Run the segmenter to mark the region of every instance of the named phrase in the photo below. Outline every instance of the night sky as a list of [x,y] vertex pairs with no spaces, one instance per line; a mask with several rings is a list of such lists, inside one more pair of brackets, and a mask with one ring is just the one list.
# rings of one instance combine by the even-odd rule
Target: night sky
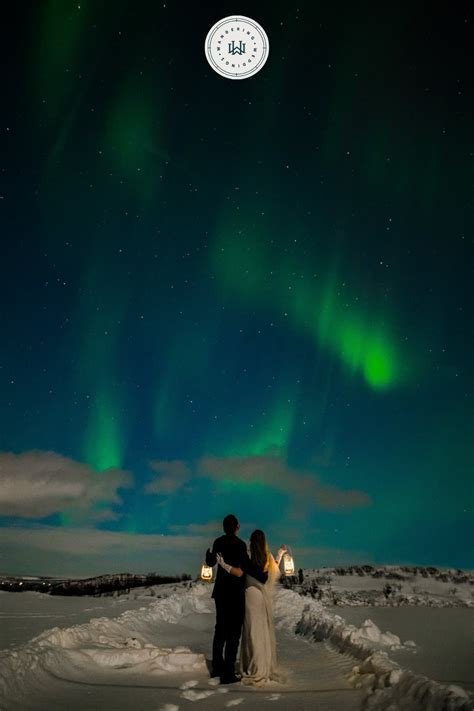
[[[0,128],[1,343],[0,354],[0,573],[81,575],[123,571],[196,572],[226,513],[240,517],[244,539],[256,526],[265,530],[274,551],[283,542],[293,549],[296,567],[365,563],[412,564],[472,568],[473,362],[473,175],[472,10],[463,2],[426,10],[426,3],[365,9],[354,3],[223,2],[213,3],[42,0],[15,4],[5,10]],[[269,60],[257,75],[237,82],[212,71],[203,53],[206,34],[216,21],[235,12],[259,21],[269,37]]]

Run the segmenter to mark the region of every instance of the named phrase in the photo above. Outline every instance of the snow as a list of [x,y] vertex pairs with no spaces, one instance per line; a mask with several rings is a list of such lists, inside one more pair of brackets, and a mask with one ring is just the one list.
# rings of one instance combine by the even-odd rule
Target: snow
[[95,597],[53,596],[37,592],[31,592],[13,593],[0,591],[0,647],[4,648],[14,644],[25,643],[33,637],[48,628],[59,625],[81,624],[104,613],[110,616],[117,616],[125,609],[142,607],[151,598],[143,596],[144,590],[136,592],[136,600],[131,594],[126,597]]
[[[409,661],[418,651],[417,631],[407,639],[383,628],[361,610],[361,618],[354,624],[320,601],[283,588],[276,589],[274,606],[279,660],[289,675],[288,683],[257,690],[237,684],[220,688],[216,679],[209,679],[207,658],[210,654],[214,622],[214,607],[210,595],[212,587],[205,584],[160,586],[143,598],[136,590],[128,603],[149,603],[137,609],[128,609],[118,616],[93,618],[84,623],[44,630],[33,639],[0,652],[0,707],[3,711],[51,709],[113,708],[119,710],[138,707],[163,711],[176,711],[194,702],[209,710],[235,706],[253,708],[270,703],[274,709],[315,709],[335,711],[359,708],[390,711],[437,711],[453,709],[465,711],[474,707],[468,691],[457,684],[441,684],[403,666],[392,657],[404,653]],[[116,615],[119,608],[114,599],[109,598],[101,611]],[[25,593],[3,593],[0,597],[0,611],[10,595],[22,598]],[[471,613],[466,609],[455,612]]]
[[363,688],[367,695],[366,709],[394,711],[400,710],[407,711],[442,711],[458,709],[465,711],[474,708],[474,696],[470,697],[467,691],[455,685],[443,685],[424,676],[403,668],[389,657],[387,650],[397,650],[404,646],[412,649],[415,645],[411,639],[402,644],[399,637],[389,632],[383,633],[371,620],[367,620],[358,628],[348,623],[340,616],[332,613],[322,606],[320,602],[312,601],[303,611],[302,617],[295,627],[297,633],[315,641],[328,640],[341,651],[347,652],[362,660],[361,664],[354,666],[350,681],[357,688]]
[[[460,685],[474,692],[474,666],[473,662],[474,636],[473,611],[467,608],[393,607],[343,607],[336,607],[329,610],[342,616],[347,622],[358,627],[368,616],[380,629],[389,630],[404,640],[404,645],[399,649],[390,649],[390,657],[404,667],[442,683]],[[408,643],[411,636],[416,646],[411,649]]]
[[401,606],[460,607],[474,607],[474,573],[470,571],[434,568],[421,568],[413,566],[350,566],[343,568],[305,569],[303,584],[294,588],[305,594],[310,595],[329,605],[352,606]]

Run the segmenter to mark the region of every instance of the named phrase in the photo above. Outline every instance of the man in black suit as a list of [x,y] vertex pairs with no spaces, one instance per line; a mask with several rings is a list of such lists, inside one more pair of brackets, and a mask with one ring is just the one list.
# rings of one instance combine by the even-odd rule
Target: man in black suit
[[[235,674],[235,664],[245,612],[245,590],[244,577],[237,577],[229,573],[219,565],[212,595],[216,606],[216,621],[213,645],[211,677],[220,676],[221,683],[225,684],[237,682],[241,679]],[[219,553],[223,558],[225,563],[249,573],[263,583],[267,581],[268,575],[252,564],[247,552],[246,544],[236,536],[240,526],[237,518],[232,513],[223,519],[224,535],[214,541],[212,550],[207,549],[206,556],[206,564],[213,567],[217,561],[216,557]]]

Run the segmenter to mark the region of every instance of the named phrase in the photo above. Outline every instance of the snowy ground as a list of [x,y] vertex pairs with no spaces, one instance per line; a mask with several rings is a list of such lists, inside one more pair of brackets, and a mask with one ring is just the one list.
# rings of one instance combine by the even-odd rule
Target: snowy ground
[[328,608],[333,613],[340,615],[349,623],[358,627],[367,619],[371,619],[381,630],[389,630],[404,640],[413,639],[417,646],[413,649],[403,647],[397,650],[391,650],[390,657],[402,666],[441,682],[449,684],[458,684],[474,692],[474,611],[466,608],[435,609],[428,607],[376,608],[358,607]]
[[0,650],[15,644],[23,644],[45,630],[57,626],[68,626],[85,623],[95,617],[106,615],[111,617],[120,615],[125,609],[137,609],[150,601],[150,597],[139,597],[135,600],[132,595],[125,597],[83,597],[55,596],[34,592],[12,593],[0,592]]
[[[276,709],[326,709],[333,711],[362,708],[398,711],[455,709],[470,710],[474,706],[466,691],[456,685],[441,685],[407,671],[403,667],[415,668],[412,662],[426,645],[417,634],[417,618],[402,624],[412,633],[405,636],[395,616],[391,627],[371,613],[405,613],[406,609],[373,609],[367,616],[361,608],[330,609],[316,600],[279,588],[275,598],[275,618],[277,623],[279,659],[289,674],[286,685],[253,690],[237,685],[224,688],[212,685],[205,662],[211,647],[214,619],[211,586],[195,585],[190,589],[182,585],[160,586],[152,592],[166,597],[139,597],[144,591],[132,591],[130,598],[45,598],[33,593],[3,593],[0,597],[1,630],[9,629],[6,642],[25,642],[27,629],[18,625],[30,609],[35,632],[55,624],[61,626],[44,631],[35,639],[0,652],[0,709],[44,710],[67,709],[112,709],[119,711],[137,707],[165,711],[190,708],[194,704],[212,711],[238,705],[249,710],[269,704]],[[438,613],[437,624],[445,613],[473,614],[471,609],[439,610],[413,609],[409,612]],[[37,618],[37,611],[44,614],[68,614],[67,618]],[[443,642],[452,626],[448,621],[441,630]],[[82,624],[72,624],[97,615],[107,615]],[[19,605],[23,605],[23,618],[13,617]],[[382,631],[388,628],[399,632],[401,638]],[[66,607],[72,599],[76,602],[75,612]],[[449,675],[449,681],[458,681],[459,674]],[[28,605],[26,595],[33,596],[34,604]],[[395,656],[405,654],[408,662]],[[360,612],[360,619],[349,617]]]
[[[270,685],[267,689],[253,691],[238,685],[222,688],[209,679],[206,657],[211,647],[214,619],[211,586],[200,584],[189,590],[184,586],[170,586],[160,594],[170,593],[170,597],[157,600],[138,610],[128,610],[115,619],[99,618],[82,625],[45,631],[29,643],[0,653],[0,708],[6,710],[20,708],[25,711],[43,709],[126,709],[135,708],[171,711],[197,703],[204,709],[220,709],[239,705],[252,709],[265,702],[278,709],[287,709],[296,704],[299,709],[313,709],[316,699],[321,710],[358,708],[363,694],[350,686],[348,678],[354,663],[354,659],[322,644],[314,645],[296,637],[291,631],[293,620],[278,632],[280,662],[290,671],[287,686]],[[288,612],[288,597],[303,600],[294,593],[282,590],[283,611]],[[280,624],[289,620],[279,614]]]
[[441,569],[433,567],[387,566],[350,566],[335,568],[305,569],[303,584],[294,589],[320,600],[327,605],[356,606],[384,606],[470,607],[474,609],[474,572],[454,569]]

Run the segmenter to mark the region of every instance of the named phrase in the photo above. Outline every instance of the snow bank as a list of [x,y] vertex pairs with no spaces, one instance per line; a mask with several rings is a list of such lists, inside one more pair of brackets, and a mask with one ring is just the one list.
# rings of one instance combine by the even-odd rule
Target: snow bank
[[403,670],[396,664],[383,652],[378,652],[367,657],[360,666],[355,666],[350,681],[358,688],[364,688],[367,694],[363,709],[378,711],[471,711],[474,707],[472,700],[467,692],[460,687],[452,685],[446,686],[438,683],[424,676],[415,674],[408,670]]
[[198,586],[189,591],[181,590],[137,610],[127,611],[115,619],[100,617],[85,624],[62,628],[56,627],[44,632],[23,646],[0,652],[0,708],[9,700],[15,699],[17,706],[23,695],[34,693],[35,688],[40,689],[48,683],[49,676],[75,681],[105,676],[109,679],[115,669],[123,680],[124,670],[144,674],[156,674],[204,671],[206,667],[204,655],[195,653],[183,646],[173,648],[156,646],[154,642],[159,622],[177,623],[183,616],[212,611],[209,588]]
[[318,601],[308,599],[288,590],[276,592],[274,612],[277,626],[292,629],[295,633],[313,641],[327,641],[343,653],[348,653],[361,660],[361,664],[354,666],[350,681],[355,687],[364,689],[367,695],[364,708],[376,711],[472,711],[474,704],[468,693],[462,688],[455,686],[446,686],[402,668],[388,656],[387,651],[403,648],[413,649],[417,646],[410,640],[402,643],[399,637],[389,632],[382,632],[369,618],[359,628],[345,622],[343,618],[330,612]]
[[396,649],[406,648],[411,649],[416,647],[415,643],[409,640],[403,644],[399,637],[389,632],[383,633],[369,618],[359,627],[347,624],[341,616],[331,613],[321,602],[308,599],[288,590],[277,590],[274,601],[274,613],[276,626],[281,629],[285,628],[304,636],[309,636],[315,641],[329,640],[333,642],[343,651],[348,651],[353,654],[356,647],[366,650],[372,650],[381,648]]

